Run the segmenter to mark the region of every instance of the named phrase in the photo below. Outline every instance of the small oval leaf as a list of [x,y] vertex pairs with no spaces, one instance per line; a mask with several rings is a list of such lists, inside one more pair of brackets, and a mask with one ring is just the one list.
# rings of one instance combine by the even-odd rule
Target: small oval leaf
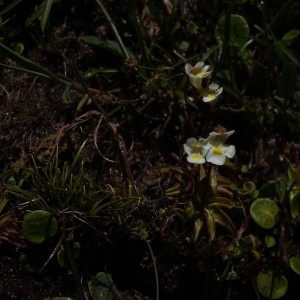
[[300,192],[298,187],[297,189],[296,189],[290,193],[290,212],[293,218],[300,218]]
[[289,31],[285,34],[284,35],[282,39],[282,40],[286,42],[286,41],[290,42],[297,38],[299,35],[300,34],[300,30],[298,29],[293,29]]
[[250,32],[248,24],[245,18],[240,15],[234,14],[232,14],[229,18],[229,22],[228,29],[226,24],[227,20],[227,16],[222,16],[219,20],[219,22],[215,30],[215,34],[217,41],[221,44],[223,44],[223,40],[224,42],[226,36],[228,36],[230,45],[233,47],[241,48],[246,44],[249,39],[249,34]]
[[270,248],[276,245],[276,240],[273,236],[267,235],[265,237],[265,244],[266,244],[268,248]]
[[289,259],[289,263],[292,270],[296,273],[300,275],[300,258],[298,257],[292,257]]
[[112,276],[108,273],[102,272],[98,272],[95,277],[91,277],[93,278],[88,282],[88,286],[90,294],[93,300],[112,300],[114,299],[117,292],[117,290],[115,284],[113,283]]
[[278,299],[284,296],[288,288],[288,282],[285,276],[281,275],[273,274],[275,273],[271,270],[270,270],[266,272],[260,272],[257,277],[257,288],[260,294],[264,297],[268,299]]
[[276,218],[278,214],[278,208],[275,202],[268,198],[257,198],[251,205],[250,210],[250,214],[255,223],[265,229],[269,229],[274,227],[276,223]]
[[29,241],[33,243],[38,244],[42,243],[48,237],[54,236],[57,232],[58,228],[58,224],[55,218],[51,214],[50,212],[42,210],[36,210],[31,212],[25,216],[22,225],[22,232],[25,238]]

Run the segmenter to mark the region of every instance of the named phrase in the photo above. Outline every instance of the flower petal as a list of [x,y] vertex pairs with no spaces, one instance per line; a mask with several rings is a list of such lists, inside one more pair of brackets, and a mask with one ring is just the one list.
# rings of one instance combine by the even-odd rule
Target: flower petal
[[197,64],[193,67],[200,70],[203,68],[204,64],[204,63],[205,62],[201,61],[197,63],[195,63]]
[[212,72],[210,71],[201,71],[205,74],[201,74],[201,76],[198,75],[200,74],[196,75],[201,78],[205,78],[209,76]]
[[200,77],[198,77],[194,75],[193,76],[189,76],[190,82],[192,85],[193,86],[198,90],[200,91],[202,88],[202,78]]
[[[210,65],[206,65],[202,68],[203,69],[201,70],[206,72],[210,67]],[[211,71],[210,72],[211,74]]]
[[232,130],[227,132],[226,133],[227,138],[235,132],[235,130]]
[[193,68],[190,64],[186,64],[185,67],[185,71],[187,75],[189,75],[191,71],[192,67]]
[[219,85],[214,83],[211,84],[207,87],[211,90],[216,91],[219,87]]
[[187,138],[186,144],[187,146],[192,147],[197,143],[197,139],[193,137],[188,139]]
[[225,162],[226,156],[224,154],[220,155],[215,155],[212,151],[211,149],[207,154],[206,157],[206,161],[212,163],[216,165],[223,165]]
[[205,160],[203,156],[197,153],[197,154],[188,155],[187,160],[188,162],[196,164],[201,164],[205,163]]
[[224,150],[224,155],[225,153],[226,157],[231,158],[235,155],[236,151],[235,146],[233,145],[225,145],[223,146]]
[[208,94],[202,98],[203,102],[210,102],[214,101],[217,97],[217,95],[212,94]]
[[223,87],[219,87],[219,89],[217,91],[218,95],[222,93],[223,91]]
[[211,132],[208,137],[207,142],[211,143],[214,146],[218,146],[216,145],[224,144],[230,135],[231,135],[236,131],[232,130],[231,131],[223,133]]
[[213,146],[206,140],[205,141],[203,145],[203,149],[207,151],[210,151],[208,150],[212,149]]
[[204,144],[206,140],[203,138],[199,138],[198,140],[198,144],[199,143],[203,145]]
[[186,144],[182,145],[184,146],[184,149],[187,155],[192,155],[192,151],[191,147],[190,147]]

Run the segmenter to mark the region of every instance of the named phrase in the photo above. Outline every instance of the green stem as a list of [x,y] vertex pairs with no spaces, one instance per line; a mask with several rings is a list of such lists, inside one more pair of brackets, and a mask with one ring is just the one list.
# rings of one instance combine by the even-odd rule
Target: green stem
[[145,238],[144,240],[148,247],[153,263],[155,275],[156,289],[156,300],[159,300],[159,286],[158,275],[156,263],[155,258],[150,244]]
[[130,56],[127,51],[125,46],[124,45],[122,40],[115,25],[114,25],[113,21],[110,16],[106,9],[101,0],[95,0],[101,9],[106,18],[110,24],[111,27],[113,31],[119,45],[123,53],[126,58],[130,58]]
[[211,300],[217,299],[218,294],[221,288],[221,287],[225,280],[228,275],[232,260],[232,254],[231,254],[226,265],[224,270],[221,276],[221,279],[219,283],[214,290],[213,294],[211,298]]
[[204,204],[205,200],[206,196],[207,196],[208,190],[210,186],[210,176],[213,165],[211,164],[213,163],[209,163],[209,165],[207,173],[206,181],[205,190],[203,195],[203,199],[202,201]]
[[199,179],[199,175],[201,164],[197,169],[198,171],[196,175],[196,179],[195,198],[195,204],[197,209],[203,214],[204,210],[204,205],[206,201],[205,202],[208,193],[210,181],[210,175],[212,167],[212,164],[209,164],[209,165],[206,178],[203,179],[204,182],[202,184],[202,180]]
[[71,251],[69,246],[68,241],[65,240],[64,243],[64,247],[66,251],[74,276],[75,283],[78,295],[78,299],[81,300],[86,300],[82,287],[79,273],[78,269],[74,260],[74,258]]
[[93,103],[102,114],[105,120],[107,119],[107,114],[106,112],[99,103],[95,100],[90,91],[86,83],[80,73],[77,65],[74,58],[72,56],[72,60],[74,68],[74,69],[82,87],[82,88],[84,91],[92,101]]

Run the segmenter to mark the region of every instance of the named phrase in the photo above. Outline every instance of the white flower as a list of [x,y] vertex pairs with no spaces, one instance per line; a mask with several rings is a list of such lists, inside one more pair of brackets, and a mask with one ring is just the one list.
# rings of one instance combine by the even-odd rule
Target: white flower
[[206,157],[206,161],[212,163],[216,165],[223,165],[225,162],[226,157],[231,158],[236,154],[235,146],[225,144],[227,138],[235,132],[236,131],[232,130],[231,131],[224,133],[211,132],[208,137],[205,141],[203,147],[207,152]]
[[209,85],[207,90],[204,93],[203,101],[205,102],[209,102],[213,101],[223,92],[223,88],[218,86],[218,84],[213,83]]
[[187,161],[191,163],[197,164],[201,164],[205,163],[205,161],[204,157],[207,152],[208,151],[203,148],[204,142],[205,144],[205,139],[201,138],[197,140],[196,138],[189,138],[184,146],[184,149],[188,156],[187,157]]
[[202,79],[209,76],[210,75],[212,71],[209,71],[210,65],[205,65],[204,62],[200,61],[194,66],[189,65],[191,64],[186,64],[185,67],[185,71],[186,73],[189,77],[191,83],[197,90],[201,90],[202,88]]

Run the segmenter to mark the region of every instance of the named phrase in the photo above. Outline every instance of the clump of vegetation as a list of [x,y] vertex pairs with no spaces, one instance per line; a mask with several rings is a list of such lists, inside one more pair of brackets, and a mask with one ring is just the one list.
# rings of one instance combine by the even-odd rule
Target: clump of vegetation
[[228,299],[290,299],[296,290],[300,272],[299,234],[300,222],[300,166],[299,162],[300,64],[297,54],[300,38],[300,32],[297,28],[300,6],[296,1],[206,1],[125,1],[121,4],[113,0],[75,1],[54,0],[35,1],[0,1],[0,73],[1,116],[0,137],[2,150],[0,155],[1,189],[0,208],[1,274],[0,298],[7,299],[191,299],[195,297],[205,300]]

